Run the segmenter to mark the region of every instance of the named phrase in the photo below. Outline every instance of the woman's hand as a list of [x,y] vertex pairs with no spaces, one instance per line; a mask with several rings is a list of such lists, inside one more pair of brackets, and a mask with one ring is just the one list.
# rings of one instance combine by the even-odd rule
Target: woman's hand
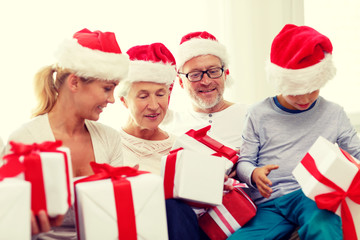
[[277,165],[266,165],[266,166],[255,168],[252,174],[252,180],[256,185],[259,191],[263,197],[268,198],[270,197],[272,193],[272,189],[268,186],[272,186],[272,182],[267,178],[267,176],[271,171],[279,168],[279,166]]
[[38,215],[35,216],[32,212],[31,215],[31,227],[32,235],[38,234],[42,232],[46,232],[50,231],[51,227],[54,226],[59,226],[62,224],[64,217],[64,215],[59,215],[53,218],[49,218],[44,210],[40,210],[38,214]]

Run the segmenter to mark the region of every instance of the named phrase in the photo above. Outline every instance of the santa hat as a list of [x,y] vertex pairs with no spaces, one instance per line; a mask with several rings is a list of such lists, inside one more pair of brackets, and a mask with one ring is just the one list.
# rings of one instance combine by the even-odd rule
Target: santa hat
[[169,85],[173,83],[176,77],[176,63],[174,58],[171,52],[161,43],[154,43],[149,45],[143,45],[135,46],[129,49],[127,53],[130,59],[130,63],[128,77],[126,81],[133,82],[137,82],[141,81],[159,83],[165,84]]
[[75,33],[72,39],[65,40],[59,47],[55,55],[57,61],[56,66],[62,68],[68,69],[74,72],[78,76],[87,78],[89,77],[104,80],[120,80],[126,77],[128,72],[129,59],[127,55],[122,53],[118,44],[114,32],[106,32],[96,31],[92,32],[85,28],[82,30]]
[[186,35],[182,37],[178,51],[176,61],[177,59],[177,68],[179,69],[189,60],[195,57],[202,55],[212,55],[216,56],[221,59],[224,64],[225,68],[227,68],[229,62],[225,46],[218,42],[218,40],[211,34],[205,31],[201,32],[193,32]]
[[336,70],[332,60],[332,52],[333,48],[330,39],[310,27],[304,26],[298,26],[291,24],[287,24],[274,39],[271,47],[270,62],[267,67],[267,76],[270,83],[274,84],[277,90],[284,95],[300,95],[312,92],[321,88],[331,79],[335,76]]

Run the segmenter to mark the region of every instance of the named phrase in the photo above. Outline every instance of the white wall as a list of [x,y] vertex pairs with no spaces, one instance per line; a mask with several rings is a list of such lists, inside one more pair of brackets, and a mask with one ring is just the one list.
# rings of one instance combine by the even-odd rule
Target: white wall
[[[221,11],[216,10],[221,1],[213,0],[135,0],[131,1],[111,0],[63,0],[59,1],[53,0],[13,0],[11,1],[0,1],[0,71],[1,75],[0,86],[0,102],[2,110],[0,129],[0,137],[5,141],[10,133],[21,124],[29,119],[31,110],[35,105],[32,82],[33,77],[36,71],[43,66],[54,63],[53,52],[64,38],[71,37],[73,33],[85,27],[94,30],[110,31],[115,32],[122,52],[135,45],[162,42],[174,53],[181,37],[188,32],[205,30],[219,34],[217,23],[222,21]],[[118,102],[108,107],[101,116],[100,120],[118,129],[126,111],[119,110],[122,105]]]
[[337,68],[337,73],[334,79],[329,82],[321,91],[321,94],[328,99],[336,102],[342,106],[348,114],[353,125],[360,131],[360,106],[359,102],[360,98],[360,43],[360,1],[356,0],[344,0],[340,1],[334,0],[304,0],[305,18],[305,24],[312,26],[322,33],[329,37],[333,45],[333,60]]
[[[131,46],[161,41],[175,54],[182,35],[194,31],[209,31],[228,47],[230,58],[230,73],[234,79],[234,85],[226,91],[226,96],[229,100],[243,102],[251,104],[275,93],[265,80],[265,63],[269,55],[271,41],[286,23],[309,24],[330,37],[334,46],[334,56],[338,69],[338,76],[321,91],[327,97],[342,104],[360,124],[360,107],[357,103],[360,86],[359,76],[360,32],[360,2],[355,0],[183,0],[138,0],[130,1],[108,0],[99,1],[95,0],[13,0],[11,1],[0,1],[0,27],[1,31],[0,46],[0,101],[3,112],[1,116],[0,136],[4,141],[10,133],[21,124],[29,119],[30,111],[35,105],[32,82],[33,75],[42,66],[53,63],[53,52],[62,39],[85,27],[94,30],[112,31],[116,33],[119,44],[124,53]],[[118,129],[126,114],[119,101],[106,109],[99,120]],[[181,108],[186,106],[187,101],[183,91],[176,83],[170,104],[172,108]]]
[[265,64],[269,57],[271,43],[273,39],[286,23],[293,23],[299,25],[303,25],[304,20],[303,9],[303,0],[258,0],[254,1],[244,0],[227,0],[225,6],[225,30],[226,28],[225,37],[231,58],[230,71],[236,81],[233,88],[228,91],[227,95],[230,99],[251,104],[268,96],[274,95],[274,89],[267,83],[265,75]]

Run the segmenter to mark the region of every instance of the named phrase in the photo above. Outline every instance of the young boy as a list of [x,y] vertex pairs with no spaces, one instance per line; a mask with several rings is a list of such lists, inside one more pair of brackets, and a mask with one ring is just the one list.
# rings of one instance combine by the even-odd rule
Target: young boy
[[330,141],[337,144],[356,158],[360,159],[360,141],[355,130],[352,126],[342,107],[319,96],[319,89],[334,76],[336,71],[331,59],[332,53],[332,45],[329,39],[310,27],[287,24],[275,38],[272,44],[268,75],[269,79],[276,87],[279,92],[277,96],[268,98],[252,107],[249,111],[245,125],[237,173],[240,179],[251,186],[250,195],[258,207],[257,215],[242,228],[233,234],[229,239],[286,239],[296,227],[300,227],[298,232],[301,239],[342,239],[341,220],[339,216],[327,210],[321,210],[317,207],[315,202],[306,197],[292,174],[293,169],[297,166],[306,153],[319,136],[323,136]]

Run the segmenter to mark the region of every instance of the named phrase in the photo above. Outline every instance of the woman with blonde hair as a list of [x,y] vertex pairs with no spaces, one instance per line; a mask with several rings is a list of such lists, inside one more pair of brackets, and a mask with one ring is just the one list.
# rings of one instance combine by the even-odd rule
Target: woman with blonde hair
[[[121,147],[121,138],[117,131],[107,126],[96,122],[105,107],[109,104],[114,103],[114,89],[123,78],[127,76],[129,60],[127,55],[122,54],[113,32],[91,31],[84,29],[75,33],[72,38],[63,42],[56,53],[57,63],[42,69],[35,75],[35,90],[38,101],[38,105],[33,114],[34,118],[11,134],[8,140],[29,144],[37,142],[61,140],[64,146],[70,149],[74,177],[86,176],[93,174],[89,163],[94,161],[100,163],[106,163],[116,166],[121,166],[123,162]],[[45,213],[41,211],[37,216],[32,216],[32,227],[33,239],[76,239],[75,220],[74,213],[71,208],[65,216],[59,216],[50,220]],[[9,143],[4,152],[9,153],[10,149]]]

